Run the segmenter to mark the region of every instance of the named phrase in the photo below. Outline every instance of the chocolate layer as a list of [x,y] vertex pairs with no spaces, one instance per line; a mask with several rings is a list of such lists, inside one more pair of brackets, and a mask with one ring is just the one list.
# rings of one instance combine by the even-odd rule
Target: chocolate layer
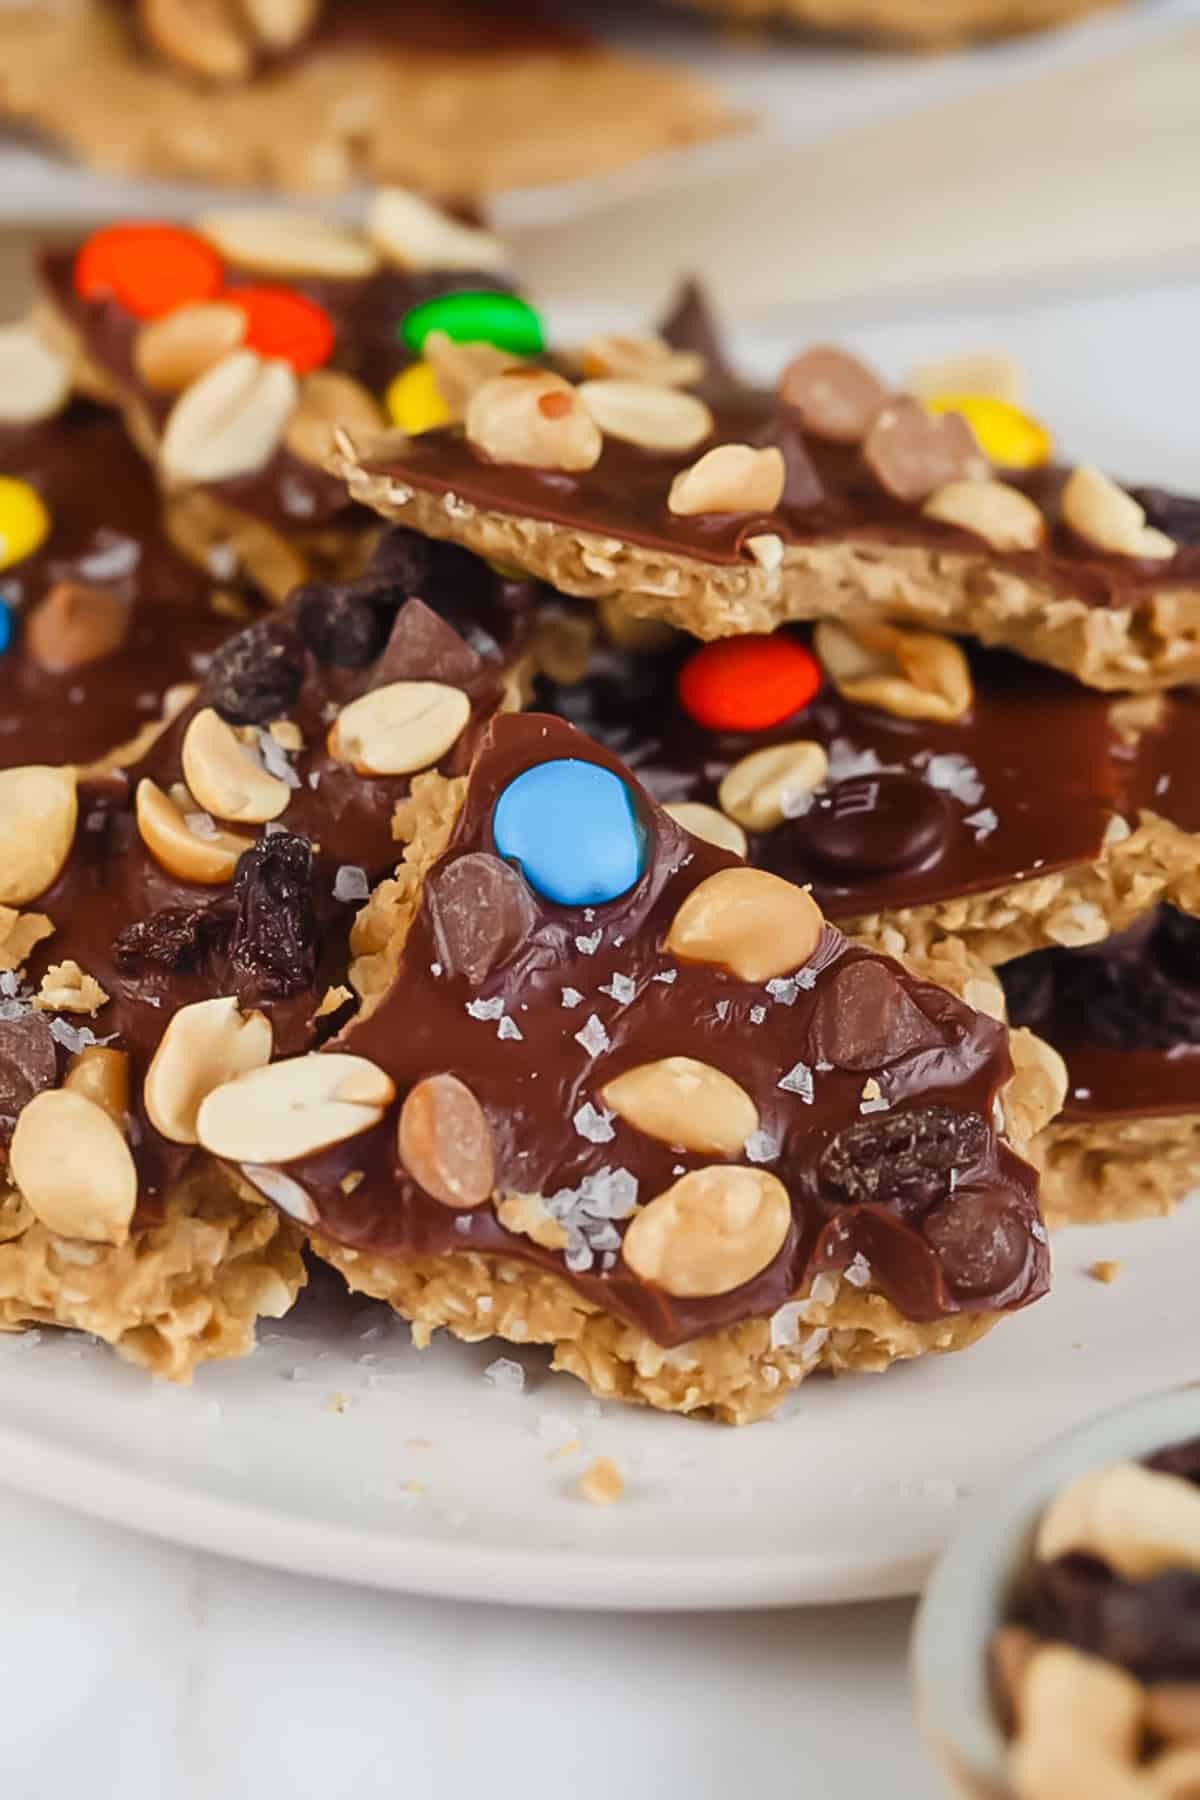
[[[52,520],[49,536],[34,554],[0,572],[0,597],[15,613],[12,645],[0,658],[0,768],[23,763],[93,762],[119,745],[160,712],[163,692],[174,684],[198,679],[211,653],[254,608],[254,594],[241,582],[228,583],[184,560],[169,543],[161,525],[161,499],[149,470],[112,414],[85,402],[76,402],[61,416],[32,427],[0,427],[0,472],[28,483],[40,493]],[[113,594],[129,607],[130,627],[122,646],[109,654],[59,673],[43,667],[26,646],[23,624],[31,609],[59,582],[78,583]]]
[[1200,1112],[1200,923],[1166,907],[1134,928],[1091,949],[1039,951],[1000,969],[1012,1023],[1030,1026],[1057,1048],[1067,1062],[1071,1085],[1061,1117],[1065,1123]]
[[[590,1300],[669,1346],[778,1308],[821,1271],[838,1271],[864,1256],[875,1284],[911,1319],[1023,1305],[1045,1291],[1048,1263],[1033,1174],[994,1132],[993,1106],[1011,1071],[1004,1029],[829,928],[812,962],[794,979],[753,986],[710,964],[676,961],[661,945],[684,896],[735,859],[679,830],[613,756],[558,720],[525,714],[497,720],[485,738],[451,845],[428,879],[393,987],[368,1016],[354,1020],[330,1047],[363,1055],[389,1072],[402,1096],[422,1077],[452,1071],[483,1106],[495,1147],[497,1191],[552,1197],[569,1220],[567,1255],[502,1227],[491,1204],[457,1213],[428,1196],[399,1164],[394,1110],[379,1127],[285,1169],[311,1198],[320,1235],[389,1258],[470,1250],[509,1256],[556,1271]],[[680,1053],[697,1056],[736,1079],[756,1103],[762,1128],[756,1154],[789,1188],[794,1219],[787,1243],[766,1270],[730,1294],[683,1301],[636,1278],[618,1252],[632,1191],[642,1204],[713,1159],[657,1142],[615,1116],[596,1130],[583,1106],[601,1109],[600,1087],[625,1069]],[[643,873],[620,899],[587,909],[553,905],[522,882],[519,900],[498,915],[493,811],[502,792],[520,773],[554,758],[580,759],[625,780],[647,848]],[[439,909],[452,905],[456,916],[498,921],[482,954],[449,951]]]

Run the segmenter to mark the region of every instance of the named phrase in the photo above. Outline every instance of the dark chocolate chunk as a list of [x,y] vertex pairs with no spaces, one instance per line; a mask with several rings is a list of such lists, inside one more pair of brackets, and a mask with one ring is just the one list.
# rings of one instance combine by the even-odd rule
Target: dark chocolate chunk
[[288,998],[315,984],[317,935],[312,889],[312,846],[307,839],[281,830],[261,838],[239,858],[234,879],[236,914],[228,953],[241,998]]
[[704,357],[706,377],[732,385],[737,379],[726,355],[722,331],[711,306],[707,293],[700,281],[693,277],[680,283],[658,328],[659,335],[674,350],[695,352]]
[[975,1296],[999,1294],[1013,1284],[1022,1274],[1028,1254],[1028,1233],[1012,1217],[1005,1197],[989,1189],[959,1189],[926,1216],[921,1230],[937,1255],[946,1280],[957,1292]]
[[38,1093],[55,1085],[57,1081],[57,1049],[47,1017],[40,1012],[30,1011],[16,1018],[0,1019],[0,1142],[7,1142],[11,1136],[17,1117],[26,1104]]
[[1180,1045],[1200,1045],[1200,923],[1167,907],[1159,913],[1092,949],[1039,951],[1000,970],[1013,1023],[1047,1027],[1053,1037],[1055,1020],[1066,1021],[1092,1041],[1121,1050],[1170,1050]]
[[1163,532],[1178,543],[1186,545],[1200,544],[1200,499],[1176,494],[1156,487],[1140,487],[1130,490],[1137,502],[1144,508],[1149,525]]
[[165,907],[123,928],[113,944],[115,966],[124,974],[132,976],[171,973],[194,973],[226,941],[232,925],[232,911],[226,899],[192,907]]
[[951,1194],[953,1177],[969,1169],[986,1154],[989,1136],[986,1121],[977,1114],[939,1105],[895,1111],[864,1119],[840,1131],[823,1150],[817,1169],[821,1180],[839,1200],[855,1203],[872,1202],[889,1206],[902,1216],[919,1213]]
[[216,651],[207,671],[203,691],[204,699],[230,724],[266,724],[285,715],[298,698],[304,678],[304,652],[294,626],[288,619],[276,618],[257,622],[237,634]]
[[819,999],[810,1038],[814,1061],[825,1061],[839,1068],[863,1071],[882,1069],[917,1051],[941,1046],[946,1041],[941,1031],[929,1020],[906,991],[897,977],[881,961],[854,961],[834,973]]
[[463,975],[474,986],[483,981],[490,971],[507,960],[524,940],[536,921],[535,905],[524,881],[508,864],[487,852],[472,852],[449,863],[429,884],[429,902],[440,958],[448,970]]
[[420,599],[411,599],[402,606],[397,614],[386,646],[373,673],[372,687],[380,687],[399,680],[433,681],[464,688],[477,679],[484,666],[480,655],[466,644],[455,629]]
[[1154,1471],[1176,1475],[1200,1486],[1200,1438],[1193,1438],[1182,1443],[1170,1446],[1145,1459],[1144,1466]]
[[951,824],[945,797],[936,789],[912,775],[884,772],[860,775],[841,781],[819,796],[808,812],[773,835],[768,847],[768,867],[796,866],[797,858],[811,863],[835,877],[853,879],[931,864],[942,851]]
[[785,480],[781,506],[802,512],[819,504],[824,497],[825,490],[807,447],[800,418],[793,409],[782,405],[768,426],[754,438],[756,447],[774,447],[779,449],[784,459]]
[[1066,1643],[1125,1668],[1143,1682],[1195,1679],[1200,1676],[1200,1574],[1182,1569],[1139,1581],[1121,1579],[1103,1560],[1074,1551],[1037,1567],[1020,1604],[1020,1620],[1044,1637]]
[[295,591],[290,601],[304,643],[323,664],[347,668],[364,668],[378,656],[387,640],[390,615],[355,594],[351,588],[312,584]]

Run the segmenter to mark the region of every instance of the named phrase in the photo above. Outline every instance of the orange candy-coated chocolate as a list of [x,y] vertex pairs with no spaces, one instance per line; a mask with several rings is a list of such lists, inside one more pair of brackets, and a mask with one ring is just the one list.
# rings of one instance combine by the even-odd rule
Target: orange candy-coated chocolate
[[810,702],[821,684],[820,667],[811,652],[791,637],[754,635],[712,642],[697,651],[680,670],[676,691],[684,711],[700,725],[715,731],[758,731],[777,725]]
[[319,304],[303,295],[285,288],[264,286],[232,290],[221,296],[224,301],[239,308],[246,318],[245,346],[265,357],[286,360],[299,375],[318,368],[327,362],[334,348],[335,332],[329,316]]
[[187,304],[211,300],[220,292],[225,277],[221,260],[214,248],[195,233],[167,224],[130,224],[110,226],[89,236],[77,254],[74,270],[75,289],[84,300],[114,299],[142,320],[157,318]]

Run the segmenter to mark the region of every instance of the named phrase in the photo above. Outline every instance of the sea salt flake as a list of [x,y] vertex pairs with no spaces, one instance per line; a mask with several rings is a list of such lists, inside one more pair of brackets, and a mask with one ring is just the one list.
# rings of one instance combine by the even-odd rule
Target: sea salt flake
[[561,990],[561,1003],[564,1009],[573,1009],[582,1003],[584,999],[583,993],[570,985]]
[[715,1011],[717,1018],[722,1021],[726,1020],[730,1013],[732,1003],[728,1000],[721,1000],[716,1003]]
[[851,1261],[842,1272],[844,1280],[853,1287],[860,1288],[867,1286],[871,1278],[871,1268],[869,1262],[861,1252],[857,1252]]
[[616,1134],[611,1122],[615,1114],[607,1110],[598,1109],[590,1102],[586,1102],[578,1108],[573,1117],[573,1124],[577,1133],[589,1142],[600,1143],[612,1141]]
[[822,1306],[828,1306],[836,1299],[839,1285],[837,1277],[820,1271],[812,1280],[808,1296],[809,1301]]
[[756,1025],[764,1022],[767,1016],[767,1009],[761,1005],[755,1005],[750,1010],[749,1016],[750,1022]]
[[977,843],[982,842],[998,828],[999,820],[993,808],[987,807],[979,810],[965,818],[964,823],[973,829]]
[[207,811],[193,811],[185,814],[185,823],[189,831],[195,836],[205,839],[216,839],[219,834],[218,828],[212,816]]
[[496,1020],[501,1018],[505,1011],[505,1001],[501,996],[488,999],[478,999],[465,1002],[465,1009],[470,1016],[478,1020]]
[[597,1015],[593,1013],[589,1017],[584,1027],[575,1035],[575,1039],[589,1055],[597,1056],[610,1048],[610,1040],[606,1029]]
[[114,1041],[117,1033],[101,1039],[87,1027],[74,1027],[61,1018],[52,1018],[49,1027],[53,1039],[73,1053],[79,1053],[92,1046],[109,1044]]
[[438,960],[430,963],[430,972],[436,978],[440,978],[443,972],[443,966]]
[[321,779],[321,769],[315,769],[309,772],[307,779],[309,788],[314,791],[319,787]]
[[818,1327],[809,1332],[807,1336],[798,1346],[802,1360],[811,1361],[815,1359],[830,1336],[830,1328]]
[[813,1074],[811,1068],[802,1061],[798,1061],[778,1082],[779,1089],[798,1095],[805,1104],[813,1104],[814,1091]]
[[97,533],[98,545],[78,560],[76,567],[85,581],[98,583],[113,582],[129,576],[136,570],[141,559],[141,548],[135,541],[105,529]]
[[659,971],[652,978],[655,982],[659,982],[667,985],[672,984],[677,981],[678,971],[674,969]]
[[502,1017],[499,1022],[497,1030],[497,1036],[500,1040],[523,1041],[523,1034],[514,1020],[508,1017]]
[[601,986],[599,991],[609,995],[620,1004],[627,1004],[635,998],[636,992],[636,983],[629,977],[620,973],[614,973],[609,984]]
[[759,1129],[752,1133],[745,1141],[744,1148],[747,1159],[752,1163],[760,1164],[770,1162],[778,1156],[780,1148],[779,1142],[766,1131]]
[[769,1319],[769,1338],[770,1348],[775,1349],[790,1347],[798,1343],[799,1333],[799,1325],[804,1316],[805,1301],[793,1301],[782,1305]]
[[777,1004],[789,1007],[794,1004],[800,990],[798,981],[793,978],[780,978],[769,980],[765,987],[768,994]]
[[520,1364],[509,1358],[499,1357],[484,1370],[484,1380],[497,1389],[509,1393],[521,1393],[525,1385],[525,1372]]
[[594,954],[601,944],[603,934],[601,928],[588,936],[576,936],[574,940],[576,947],[581,954],[590,955]]
[[462,1235],[470,1235],[473,1225],[473,1219],[468,1215],[460,1215],[454,1219],[454,1228],[456,1232]]
[[1044,1244],[1048,1242],[1048,1236],[1045,1227],[1039,1222],[1034,1222],[1030,1228],[1031,1236],[1038,1242]]
[[294,789],[299,788],[301,784],[300,778],[283,748],[267,729],[261,727],[256,730],[257,748],[262,765],[269,774]]
[[333,886],[333,898],[340,902],[355,902],[364,900],[369,896],[370,886],[365,870],[359,865],[342,864],[337,870]]
[[834,739],[828,750],[828,767],[825,780],[830,786],[852,778],[881,772],[885,766],[875,751],[870,749],[859,750],[846,739]]
[[983,796],[984,786],[974,765],[961,753],[943,753],[929,758],[924,770],[924,778],[932,786],[951,795],[965,805],[976,806]]

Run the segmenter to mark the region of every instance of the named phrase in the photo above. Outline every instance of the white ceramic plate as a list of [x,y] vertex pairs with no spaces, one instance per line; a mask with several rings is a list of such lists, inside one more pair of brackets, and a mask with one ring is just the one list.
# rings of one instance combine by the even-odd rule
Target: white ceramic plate
[[[912,1592],[955,1524],[960,1503],[1045,1439],[1108,1405],[1195,1375],[1194,1267],[1200,1255],[1200,1201],[1170,1221],[1076,1231],[1057,1240],[1058,1292],[960,1356],[895,1368],[885,1376],[810,1381],[771,1422],[741,1431],[592,1403],[571,1377],[551,1375],[539,1353],[522,1353],[525,1390],[506,1393],[483,1378],[497,1351],[442,1343],[419,1355],[384,1310],[327,1290],[272,1333],[255,1359],[202,1371],[192,1391],[151,1384],[98,1349],[52,1333],[0,1341],[0,1471],[11,1484],[180,1542],[285,1567],[429,1594],[564,1606],[702,1608],[836,1601]],[[575,1485],[588,1460],[612,1455],[628,1480],[623,1501],[603,1510],[581,1500]],[[1120,1280],[1104,1287],[1085,1272],[1099,1256],[1122,1260]]]

